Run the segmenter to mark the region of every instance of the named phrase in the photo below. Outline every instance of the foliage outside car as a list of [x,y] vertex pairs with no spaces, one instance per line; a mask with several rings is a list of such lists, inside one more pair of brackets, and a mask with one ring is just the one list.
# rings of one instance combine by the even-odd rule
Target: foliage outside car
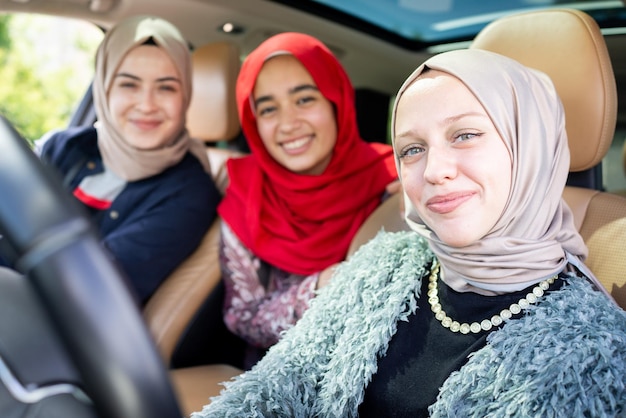
[[79,21],[42,16],[0,14],[0,98],[0,111],[30,143],[39,138],[50,130],[66,128],[73,111],[80,100],[93,76],[94,57],[96,49],[103,35],[99,29]]

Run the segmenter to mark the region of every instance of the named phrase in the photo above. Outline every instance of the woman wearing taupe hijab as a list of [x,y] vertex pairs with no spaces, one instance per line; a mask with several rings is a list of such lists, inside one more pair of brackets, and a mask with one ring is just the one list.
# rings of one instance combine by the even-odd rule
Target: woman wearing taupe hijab
[[412,231],[379,234],[347,261],[339,265],[329,283],[313,301],[303,316],[253,369],[225,384],[226,389],[194,417],[485,417],[614,417],[626,413],[626,314],[610,298],[585,265],[586,248],[573,223],[572,214],[561,197],[569,169],[569,157],[562,105],[549,78],[508,58],[487,51],[461,50],[440,54],[420,65],[399,90],[393,111],[392,140],[405,200],[406,218]]
[[189,137],[185,125],[185,115],[191,99],[191,58],[187,43],[175,27],[163,19],[147,16],[138,16],[123,21],[108,31],[97,52],[93,93],[98,120],[94,127],[79,127],[53,134],[43,145],[42,158],[60,171],[70,191],[87,210],[101,234],[102,243],[126,274],[140,304],[144,304],[164,279],[194,250],[215,217],[220,195],[212,181],[204,145]]

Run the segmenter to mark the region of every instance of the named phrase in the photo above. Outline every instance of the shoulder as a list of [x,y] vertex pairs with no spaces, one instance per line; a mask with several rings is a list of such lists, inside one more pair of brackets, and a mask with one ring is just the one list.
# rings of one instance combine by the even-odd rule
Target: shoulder
[[418,234],[412,231],[386,232],[381,230],[375,237],[361,246],[346,262],[342,263],[339,268],[344,276],[351,276],[366,271],[373,281],[377,276],[388,277],[391,273],[396,281],[414,282],[415,277],[421,277],[432,261],[433,254],[426,240]]
[[[572,276],[560,290],[548,294],[542,302],[532,307],[524,317],[509,322],[501,329],[489,335],[487,345],[471,355],[467,364],[448,378],[442,387],[438,400],[431,410],[432,416],[439,416],[452,409],[482,416],[489,411],[498,415],[499,408],[521,416],[576,416],[614,416],[617,409],[626,404],[626,313],[601,293],[594,290],[586,280]],[[492,398],[477,395],[486,392],[495,394]],[[571,399],[586,400],[581,404],[572,403]],[[485,378],[476,380],[477,373]],[[519,399],[523,392],[524,400]],[[513,412],[510,405],[517,409]]]
[[[546,296],[545,302],[537,306],[536,315],[546,319],[556,331],[564,327],[570,328],[575,327],[579,330],[582,325],[586,331],[601,334],[609,329],[626,336],[626,312],[619,307],[602,293],[593,289],[592,285],[585,279],[571,274],[565,284],[559,291],[553,292]],[[563,337],[569,336],[569,334],[557,333]],[[555,318],[548,318],[549,314],[553,314]]]
[[203,168],[200,162],[191,154],[187,153],[185,157],[178,163],[159,174],[148,179],[140,181],[147,185],[158,185],[161,191],[170,195],[178,193],[182,193],[191,199],[200,199],[207,196],[215,197],[220,195],[214,183],[212,178]]
[[[385,264],[390,263],[398,262],[398,258],[419,259],[423,261],[432,259],[432,254],[427,241],[421,236],[413,231],[388,232],[381,230],[375,237],[361,246],[348,261],[353,264],[369,263],[369,260],[385,261]],[[421,261],[415,261],[419,264],[423,264]]]
[[164,202],[169,202],[168,206],[172,211],[176,205],[177,211],[192,210],[194,214],[202,214],[207,217],[216,210],[217,205],[222,198],[210,175],[206,173],[197,159],[188,153],[179,163],[156,175],[136,182],[128,183],[125,195],[128,201],[143,201],[146,205],[150,202],[155,203],[159,206]]
[[356,308],[355,311],[362,309],[370,316],[374,312],[383,316],[391,315],[388,311],[397,308],[388,302],[389,298],[407,301],[410,305],[414,305],[421,282],[420,278],[428,272],[434,256],[426,241],[414,231],[388,232],[381,231],[371,240],[363,245],[346,261],[338,265],[329,284],[322,289],[319,295],[311,301],[310,306],[332,304],[337,305],[344,304],[346,309]]
[[[548,355],[545,361],[569,362],[576,358],[582,362],[587,355],[598,355],[610,346],[621,347],[618,351],[626,363],[626,313],[602,293],[593,289],[591,284],[585,279],[573,275],[568,278],[562,288],[547,295],[543,301],[530,309],[529,314],[504,326],[503,329],[490,335],[489,342],[491,346],[498,349],[509,344],[506,340],[513,339],[525,340],[525,348],[519,351],[544,356],[556,349],[562,354],[555,356]],[[576,368],[577,364],[571,364]],[[563,359],[564,354],[567,360]]]
[[166,170],[162,174],[163,177],[179,178],[186,179],[186,181],[193,182],[197,181],[202,182],[206,181],[207,179],[212,181],[210,175],[203,169],[202,165],[195,156],[194,156],[188,151],[181,161]]
[[75,150],[89,154],[97,153],[97,131],[93,126],[86,127],[75,127],[53,133],[45,138],[45,142],[41,146],[41,152],[42,158],[55,161],[61,156]]

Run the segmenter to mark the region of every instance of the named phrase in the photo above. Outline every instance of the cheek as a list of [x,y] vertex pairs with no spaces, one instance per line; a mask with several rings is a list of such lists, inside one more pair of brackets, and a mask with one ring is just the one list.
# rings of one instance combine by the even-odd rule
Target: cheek
[[318,135],[323,135],[325,140],[334,142],[336,141],[338,128],[337,127],[337,122],[333,106],[330,101],[321,101],[314,107],[307,110],[303,114],[303,118],[307,120],[309,124],[313,126]]
[[185,111],[182,96],[175,98],[170,98],[164,101],[162,106],[166,111],[170,117],[172,119],[181,123],[184,117]]
[[503,167],[503,170],[497,173],[494,173],[494,178],[496,178],[497,182],[494,186],[497,199],[495,205],[499,213],[503,212],[507,202],[510,193],[511,187],[511,178],[510,167]]
[[276,124],[269,120],[261,120],[257,119],[257,123],[256,124],[258,132],[263,144],[266,148],[270,148],[272,143],[273,143],[275,127]]
[[113,117],[114,121],[119,122],[126,109],[129,108],[128,99],[123,96],[119,95],[110,95],[109,99],[107,104],[110,115]]
[[337,132],[338,130],[336,121],[334,115],[331,114],[321,120],[319,126],[321,126],[323,134],[327,141],[331,149],[335,146],[337,139]]
[[337,121],[335,113],[332,105],[328,102],[325,106],[323,106],[317,116],[320,125],[326,127],[327,131],[332,133],[335,137],[337,132]]
[[423,187],[423,182],[421,181],[423,178],[417,164],[412,164],[407,166],[402,164],[401,169],[401,181],[403,190],[416,208],[421,200]]
[[503,211],[511,191],[512,177],[512,167],[509,156],[507,152],[503,152],[498,156],[496,153],[494,160],[496,163],[491,166],[492,170],[487,175],[488,179],[492,179],[491,186],[496,197],[495,204],[498,210]]

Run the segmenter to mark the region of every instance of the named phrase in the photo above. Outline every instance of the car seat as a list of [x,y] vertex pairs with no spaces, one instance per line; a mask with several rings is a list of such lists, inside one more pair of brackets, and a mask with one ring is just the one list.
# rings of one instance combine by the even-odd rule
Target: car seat
[[[216,42],[194,49],[192,54],[193,64],[193,96],[187,116],[187,125],[191,136],[207,143],[207,153],[211,166],[211,174],[219,189],[224,192],[228,181],[225,163],[229,159],[246,154],[227,146],[240,136],[240,126],[236,109],[235,92],[236,81],[240,66],[240,54],[237,45],[227,42]],[[204,304],[219,287],[221,280],[219,261],[219,242],[221,221],[219,217],[210,227],[197,249],[171,274],[150,299],[144,309],[144,317],[165,363],[171,367],[173,356],[183,337],[196,317],[200,315]],[[186,414],[198,409],[197,405],[206,403],[209,397],[217,395],[222,387],[217,384],[241,373],[240,369],[229,364],[215,364],[179,368],[171,371],[172,383],[178,394],[181,407]],[[212,335],[208,328],[205,335],[217,349],[228,349],[227,344]]]
[[[193,65],[193,95],[187,117],[187,125],[191,136],[207,143],[207,152],[211,166],[212,175],[222,192],[226,184],[226,174],[225,163],[227,159],[242,154],[223,145],[237,138],[240,132],[235,100],[235,85],[240,66],[239,48],[230,42],[216,42],[196,48],[192,53]],[[145,320],[166,365],[170,366],[173,353],[188,329],[189,325],[200,310],[203,304],[220,283],[221,276],[218,257],[219,245],[220,219],[218,218],[208,230],[199,246],[164,282],[146,304],[143,312]],[[215,378],[220,381],[239,372],[235,367],[220,365],[215,368]]]
[[[613,71],[604,39],[596,22],[587,14],[578,10],[559,9],[528,12],[503,17],[486,26],[475,38],[470,47],[490,50],[515,59],[530,67],[544,71],[551,77],[563,102],[566,116],[566,126],[571,154],[570,176],[586,172],[597,166],[606,154],[612,141],[616,122],[617,96]],[[589,181],[586,187],[566,186],[563,197],[574,213],[576,226],[590,249],[586,263],[622,308],[626,307],[626,198],[591,188],[593,181]],[[408,227],[402,224],[400,204],[400,196],[394,196],[378,208],[363,225],[353,240],[352,252],[382,228],[392,231]]]

